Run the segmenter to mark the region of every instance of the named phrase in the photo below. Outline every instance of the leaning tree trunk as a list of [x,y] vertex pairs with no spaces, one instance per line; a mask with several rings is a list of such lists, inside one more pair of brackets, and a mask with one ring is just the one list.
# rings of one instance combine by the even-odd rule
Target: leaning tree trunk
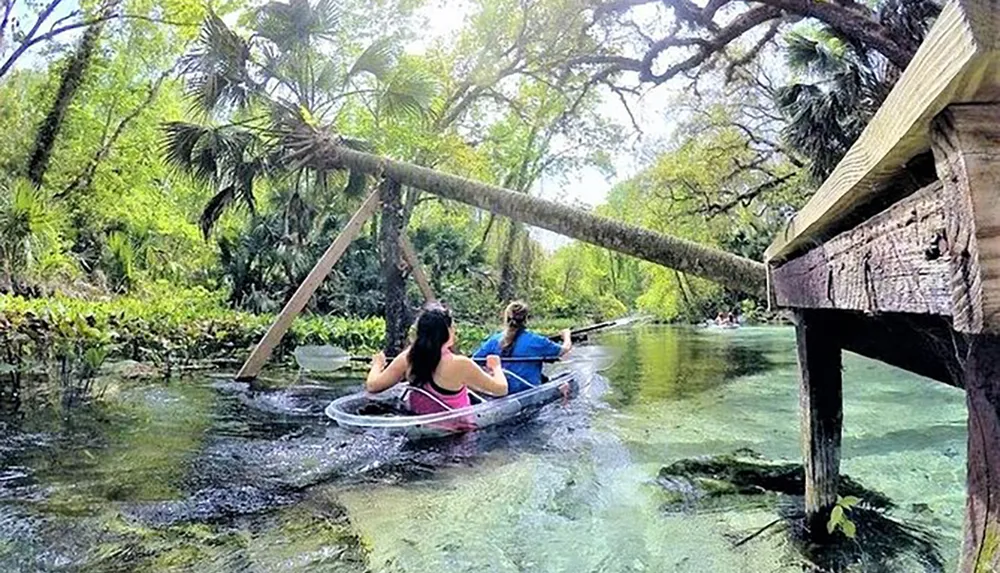
[[[91,62],[106,20],[101,19],[87,28],[61,76],[59,88],[55,99],[35,137],[34,147],[28,165],[27,173],[29,179],[36,188],[42,185],[56,140],[62,127],[66,113],[82,82],[85,74]],[[110,2],[103,13],[108,14],[118,2]]]
[[654,232],[550,201],[411,164],[346,148],[335,135],[303,126],[299,134],[289,140],[296,141],[290,159],[312,156],[311,165],[323,169],[354,169],[373,174],[381,174],[403,184],[525,223],[726,285],[730,288],[755,296],[764,297],[766,293],[766,272],[762,263],[686,240]]
[[515,221],[510,221],[507,234],[502,247],[499,259],[499,264],[501,272],[498,293],[498,298],[500,302],[505,304],[517,298],[517,273],[514,268],[514,256],[520,232],[520,225]]
[[402,254],[399,244],[399,239],[404,218],[401,185],[393,179],[385,178],[380,185],[380,195],[382,206],[379,249],[381,258],[381,270],[383,286],[385,313],[385,333],[384,348],[387,355],[392,356],[397,354],[404,348],[410,322],[409,309],[406,297],[406,287],[403,272],[401,268]]

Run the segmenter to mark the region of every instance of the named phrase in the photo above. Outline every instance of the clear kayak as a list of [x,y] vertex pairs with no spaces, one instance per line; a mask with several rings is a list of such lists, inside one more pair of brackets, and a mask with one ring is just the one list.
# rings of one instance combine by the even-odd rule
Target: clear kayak
[[404,384],[379,394],[360,392],[342,397],[331,402],[325,410],[326,415],[331,418],[341,427],[358,431],[379,430],[416,437],[433,437],[467,432],[518,420],[533,414],[547,404],[572,398],[580,392],[583,374],[573,370],[565,370],[554,375],[546,382],[528,390],[498,398],[471,396],[473,404],[469,407],[421,415],[409,413],[406,407],[406,393],[420,390]]

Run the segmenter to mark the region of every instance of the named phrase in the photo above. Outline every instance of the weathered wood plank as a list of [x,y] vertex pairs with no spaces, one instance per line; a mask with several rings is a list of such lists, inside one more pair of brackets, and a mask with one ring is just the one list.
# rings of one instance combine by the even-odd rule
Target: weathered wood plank
[[942,315],[951,315],[951,298],[949,258],[945,240],[946,217],[940,183],[935,183],[902,200],[864,223],[773,269],[771,279],[775,304],[784,307],[857,310],[869,312],[901,312]]
[[314,292],[320,285],[357,235],[366,221],[371,217],[380,204],[379,193],[377,189],[369,195],[347,223],[286,304],[281,312],[255,347],[237,375],[237,380],[248,380],[256,378],[269,358],[274,348],[288,330],[296,317],[305,307]]
[[884,103],[858,140],[809,202],[789,223],[765,252],[766,261],[776,261],[789,257],[809,244],[822,241],[824,231],[884,190],[887,182],[912,158],[930,148],[929,125],[933,118],[951,103],[988,100],[995,97],[1000,86],[999,62],[997,55],[1000,0],[950,0],[919,50]]
[[436,300],[431,284],[425,272],[415,249],[405,233],[400,235],[400,247],[405,261],[426,302],[428,302]]
[[807,525],[813,538],[823,538],[826,533],[825,525],[838,494],[842,423],[842,397],[841,350],[834,330],[825,322],[823,314],[813,311],[796,311],[796,330],[798,357],[800,372],[800,410],[801,436],[805,473],[805,508]]
[[963,550],[960,569],[963,573],[977,573],[985,571],[1000,571],[1000,338],[986,335],[971,335],[969,339],[964,372],[968,417],[967,490]]
[[944,185],[946,210],[948,214],[948,245],[951,263],[950,282],[955,330],[969,333],[1000,333],[1000,104],[972,104],[951,106],[935,120],[933,138],[937,170]]

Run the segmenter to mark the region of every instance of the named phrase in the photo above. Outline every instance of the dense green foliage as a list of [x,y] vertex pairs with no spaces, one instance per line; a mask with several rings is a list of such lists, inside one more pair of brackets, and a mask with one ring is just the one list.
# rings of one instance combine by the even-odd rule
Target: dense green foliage
[[[0,347],[6,353],[0,359],[9,364],[42,365],[53,360],[68,359],[73,362],[86,362],[94,357],[127,359],[153,362],[169,372],[171,368],[184,366],[198,360],[245,353],[264,333],[274,316],[266,314],[257,315],[224,309],[217,295],[198,288],[179,293],[169,291],[169,285],[159,283],[160,294],[141,298],[123,297],[101,302],[88,302],[61,296],[38,299],[26,299],[15,296],[0,296]],[[381,342],[383,324],[380,318],[352,319],[336,317],[307,317],[297,322],[276,353],[280,357],[299,344],[331,344],[361,353],[375,351]]]
[[[418,0],[293,0],[265,3],[225,2],[212,5],[172,0],[124,0],[96,8],[86,4],[76,18],[96,17],[113,8],[129,16],[111,18],[61,49],[55,44],[40,58],[21,58],[0,80],[0,291],[27,297],[2,299],[9,356],[59,353],[54,337],[108,349],[112,355],[165,361],[236,353],[248,347],[292,293],[377,180],[362,175],[311,169],[291,137],[296,126],[332,126],[346,144],[533,194],[542,182],[571,185],[581,173],[612,176],[631,134],[612,118],[613,102],[634,103],[642,92],[624,75],[576,65],[594,54],[631,49],[614,31],[593,26],[591,4],[580,0],[474,0],[452,31],[427,35],[441,12]],[[784,27],[765,51],[752,47],[737,72],[705,69],[706,83],[671,96],[668,137],[643,144],[641,169],[612,188],[597,213],[758,259],[771,237],[854,140],[897,76],[863,45],[845,43],[836,30],[806,21]],[[759,315],[762,301],[743,300],[724,287],[577,242],[548,253],[524,226],[404,188],[404,224],[437,292],[466,324],[492,325],[502,300],[526,297],[538,315],[580,322],[640,311],[664,320],[700,320],[724,309]],[[385,309],[378,220],[369,223],[310,303],[309,314],[298,322],[286,344],[335,340],[361,351],[378,347],[378,321]],[[906,7],[888,0],[879,4],[887,29],[904,30],[918,43],[937,11],[925,2]],[[39,148],[46,151],[44,174],[30,167]],[[757,56],[779,62],[776,69],[746,65]],[[410,284],[407,304],[418,307],[421,296]]]

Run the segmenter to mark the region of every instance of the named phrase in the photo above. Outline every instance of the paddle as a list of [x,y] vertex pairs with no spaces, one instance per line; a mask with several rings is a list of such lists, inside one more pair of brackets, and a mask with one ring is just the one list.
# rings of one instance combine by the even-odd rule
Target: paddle
[[[321,346],[301,346],[295,349],[294,354],[297,362],[303,369],[319,372],[331,372],[342,369],[353,362],[369,362],[372,358],[364,356],[352,356],[341,348],[327,345]],[[570,330],[571,339],[580,339],[582,335],[632,322],[634,318],[629,317],[612,321],[606,321]],[[557,357],[503,357],[500,362],[513,363],[527,363],[534,362],[553,363],[561,360]],[[550,340],[561,341],[561,334],[556,334],[549,337]],[[474,358],[477,363],[486,363],[486,358]],[[386,357],[390,360],[395,357]]]
[[[617,325],[621,322],[629,320],[630,319],[620,319],[613,321],[608,321],[597,323],[587,326],[571,330],[570,333],[571,339],[583,338],[583,335],[607,328],[609,328]],[[548,337],[550,340],[558,342],[562,340],[561,332]]]

